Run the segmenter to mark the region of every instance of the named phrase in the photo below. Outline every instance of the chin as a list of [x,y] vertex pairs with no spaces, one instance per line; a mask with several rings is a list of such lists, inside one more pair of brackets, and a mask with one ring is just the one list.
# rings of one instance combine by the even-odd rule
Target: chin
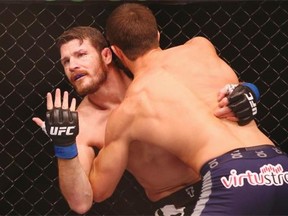
[[91,89],[89,88],[76,88],[77,93],[81,96],[84,96],[88,94],[93,93]]
[[95,85],[81,85],[79,86],[75,86],[75,88],[77,92],[80,96],[86,96],[84,95],[95,93],[99,88],[99,86]]
[[106,73],[102,73],[101,76],[96,77],[96,79],[83,79],[79,80],[80,82],[75,83],[75,86],[74,86],[76,90],[79,95],[84,96],[88,94],[91,94],[97,92],[98,90],[106,80],[107,76],[106,77]]

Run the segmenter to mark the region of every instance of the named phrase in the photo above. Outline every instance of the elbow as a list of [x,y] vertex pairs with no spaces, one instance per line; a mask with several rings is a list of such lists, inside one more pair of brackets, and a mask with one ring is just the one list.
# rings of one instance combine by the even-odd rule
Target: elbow
[[94,201],[98,203],[101,202],[102,202],[109,198],[111,195],[101,194],[103,195],[98,194],[93,196]]
[[88,203],[80,203],[70,204],[69,202],[69,205],[70,209],[77,213],[78,214],[84,214],[90,210],[92,206],[92,202]]
[[[93,184],[91,184],[93,193],[93,200],[98,203],[102,202],[111,197],[115,188],[111,189],[111,185],[109,188],[107,185],[108,184],[103,184],[103,182],[98,182],[94,180],[96,179],[91,178],[91,174],[90,177],[90,182],[93,182]],[[107,189],[108,188],[110,189]]]
[[98,203],[101,202],[102,202],[111,197],[113,192],[107,191],[101,191],[97,190],[99,191],[93,193],[93,200]]
[[86,194],[84,195],[86,196],[82,196],[75,194],[74,195],[69,197],[65,197],[70,208],[70,209],[79,214],[83,214],[89,211],[91,208],[93,204],[93,200],[92,189],[91,192]]

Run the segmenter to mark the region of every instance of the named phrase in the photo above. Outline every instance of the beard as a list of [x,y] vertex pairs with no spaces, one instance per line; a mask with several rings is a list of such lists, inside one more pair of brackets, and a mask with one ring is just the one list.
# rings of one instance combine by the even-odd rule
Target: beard
[[83,76],[83,80],[79,80],[75,83],[73,85],[76,91],[80,96],[84,96],[88,94],[91,94],[97,92],[99,88],[104,84],[107,79],[107,69],[102,61],[101,62],[100,69],[93,76],[88,73],[87,74],[84,78]]

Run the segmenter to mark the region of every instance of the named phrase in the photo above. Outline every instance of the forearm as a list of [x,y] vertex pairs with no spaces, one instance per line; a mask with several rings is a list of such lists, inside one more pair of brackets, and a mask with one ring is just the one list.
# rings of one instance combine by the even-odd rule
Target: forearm
[[[55,155],[58,159],[59,182],[62,193],[72,210],[78,213],[82,214],[86,212],[91,208],[93,201],[92,189],[88,177],[90,170],[90,166],[92,162],[93,152],[89,154],[89,147],[84,148],[76,145],[76,138],[79,133],[79,124],[78,113],[76,110],[76,98],[72,99],[71,104],[69,109],[69,100],[67,91],[64,92],[62,100],[60,89],[56,89],[54,103],[51,92],[47,93],[47,109],[45,123],[35,117],[34,120],[45,132],[50,138],[54,146]],[[79,155],[83,155],[83,157],[80,164]],[[81,143],[85,143],[85,141],[80,141],[78,136],[78,140]]]
[[91,208],[93,201],[93,194],[91,186],[89,181],[88,174],[85,173],[79,161],[78,157],[68,160],[64,159],[58,159],[59,179],[60,188],[71,209],[77,213],[82,214],[86,212]]

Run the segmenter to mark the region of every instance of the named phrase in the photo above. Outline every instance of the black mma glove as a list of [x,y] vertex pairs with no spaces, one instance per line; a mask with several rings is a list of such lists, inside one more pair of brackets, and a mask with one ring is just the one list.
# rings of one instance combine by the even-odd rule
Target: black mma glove
[[78,154],[76,143],[76,137],[79,132],[78,113],[75,111],[71,111],[68,109],[56,108],[51,109],[46,112],[46,117],[45,124],[47,133],[54,143],[55,156],[62,159],[71,159],[77,156]]
[[239,120],[238,125],[242,126],[247,124],[253,120],[255,115],[257,114],[257,108],[256,104],[259,100],[260,98],[260,94],[258,89],[254,84],[250,83],[241,83],[241,84],[234,86],[229,86],[233,88],[227,91],[230,92],[228,91],[232,92],[227,96],[229,102],[228,106],[234,113]]

